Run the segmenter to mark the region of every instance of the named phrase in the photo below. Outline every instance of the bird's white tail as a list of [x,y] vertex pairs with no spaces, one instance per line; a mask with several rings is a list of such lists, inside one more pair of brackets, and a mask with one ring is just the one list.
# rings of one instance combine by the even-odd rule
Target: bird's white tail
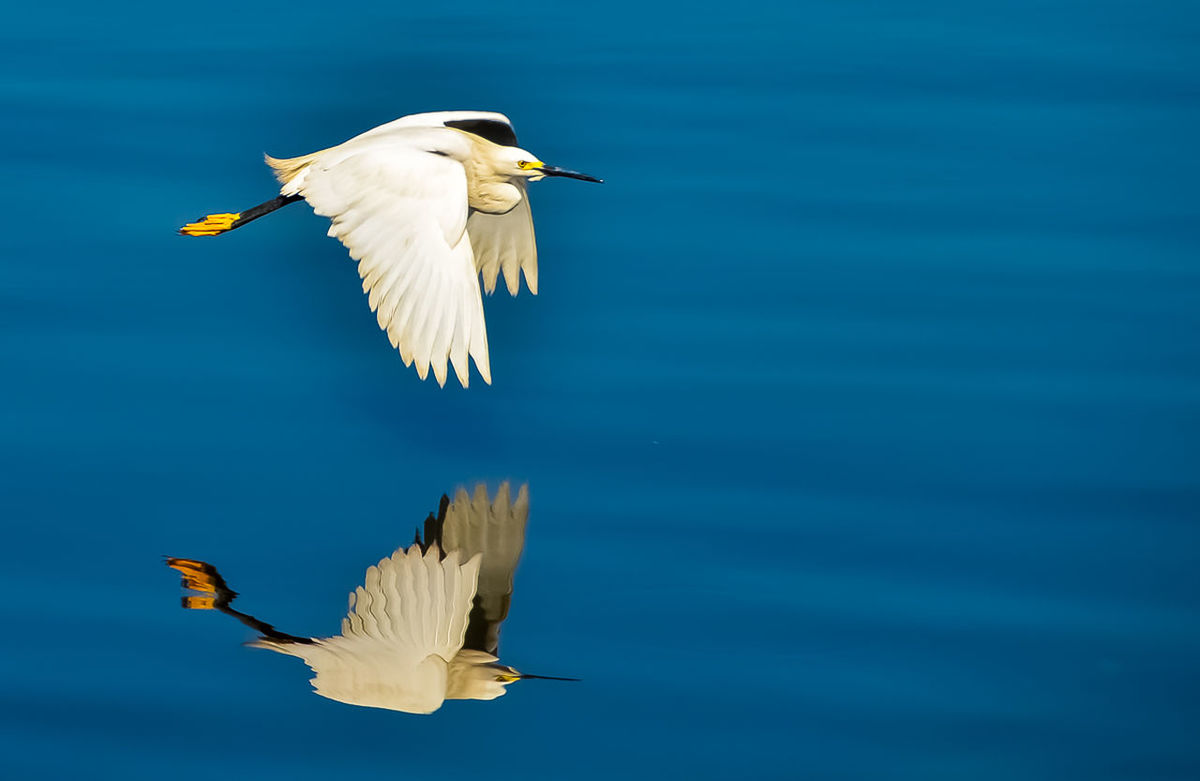
[[259,637],[243,644],[247,647],[271,650],[285,655],[296,656],[304,656],[293,647],[300,645],[308,645],[301,643],[291,643],[272,639],[265,637]]
[[292,158],[277,159],[264,154],[265,161],[273,170],[277,180],[282,184],[281,195],[294,195],[298,193],[303,180],[302,174],[320,153],[319,152]]

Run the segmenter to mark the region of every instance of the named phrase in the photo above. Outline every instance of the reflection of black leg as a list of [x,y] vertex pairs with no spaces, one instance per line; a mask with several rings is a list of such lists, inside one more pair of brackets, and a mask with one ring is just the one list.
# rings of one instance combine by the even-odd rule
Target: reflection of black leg
[[295,636],[278,631],[271,625],[261,621],[252,616],[235,610],[225,604],[218,603],[215,606],[219,611],[236,619],[245,625],[257,631],[266,639],[287,643],[311,644],[314,642],[312,638]]
[[203,561],[177,558],[166,558],[166,565],[181,573],[183,588],[213,595],[209,597],[183,597],[182,604],[185,609],[215,609],[234,618],[245,625],[261,633],[264,638],[286,643],[313,644],[312,638],[294,636],[277,630],[273,626],[232,608],[231,604],[239,595],[230,588],[214,566]]

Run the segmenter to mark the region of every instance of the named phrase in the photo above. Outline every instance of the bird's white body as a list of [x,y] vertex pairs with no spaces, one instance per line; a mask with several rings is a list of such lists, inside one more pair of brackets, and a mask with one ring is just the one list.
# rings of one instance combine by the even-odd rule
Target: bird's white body
[[[538,292],[537,253],[526,183],[563,170],[544,165],[530,153],[517,147],[508,118],[492,112],[440,112],[407,116],[368,131],[330,149],[290,159],[266,158],[281,182],[281,196],[303,196],[318,214],[332,219],[329,235],[338,238],[356,261],[372,311],[407,365],[414,364],[423,380],[431,368],[439,384],[445,384],[448,360],[464,388],[469,383],[468,355],[486,382],[492,381],[479,278],[490,294],[502,272],[510,294],[517,295],[522,272],[531,293]],[[499,129],[514,143],[501,145],[460,127]]]

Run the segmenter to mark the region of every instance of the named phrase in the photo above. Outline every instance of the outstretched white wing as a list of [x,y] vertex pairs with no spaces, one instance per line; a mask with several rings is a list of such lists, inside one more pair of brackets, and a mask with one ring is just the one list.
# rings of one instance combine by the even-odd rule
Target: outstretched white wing
[[419,545],[400,550],[367,570],[364,584],[350,596],[350,611],[342,623],[342,634],[308,643],[283,643],[263,638],[252,644],[302,658],[316,672],[312,682],[315,692],[330,699],[357,705],[426,714],[440,707],[446,695],[450,663],[462,648],[477,581],[480,557],[475,555],[464,563],[458,552],[452,552],[443,559],[436,544],[423,554]]
[[364,582],[351,596],[350,610],[342,623],[342,636],[347,639],[384,641],[403,656],[420,660],[433,653],[447,661],[461,649],[467,625],[469,610],[476,591],[480,556],[465,557],[453,550],[442,559],[438,546],[431,546],[424,553],[417,544],[406,549],[402,548],[367,570]]
[[491,294],[495,290],[498,273],[503,272],[508,291],[513,296],[518,295],[520,275],[523,271],[527,286],[532,294],[537,295],[538,277],[536,241],[526,182],[516,183],[522,191],[522,199],[513,209],[503,214],[490,214],[472,211],[467,224],[474,253],[475,263],[482,275],[485,292]]
[[468,353],[485,381],[491,383],[484,315],[467,222],[466,172],[458,161],[432,151],[422,141],[422,130],[400,131],[354,141],[315,156],[310,165],[284,188],[301,194],[319,215],[333,218],[328,234],[341,240],[356,261],[372,311],[407,365],[415,364],[423,380],[431,366],[439,384],[445,384],[448,358],[464,388],[469,384]]

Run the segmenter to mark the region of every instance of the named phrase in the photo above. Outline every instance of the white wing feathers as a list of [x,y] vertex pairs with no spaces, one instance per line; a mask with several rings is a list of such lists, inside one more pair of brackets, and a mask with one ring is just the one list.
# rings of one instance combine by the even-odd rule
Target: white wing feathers
[[[479,122],[512,126],[508,118],[495,112],[451,111],[406,116],[370,130],[336,147],[289,159],[266,158],[282,184],[281,195],[302,195],[318,214],[333,219],[329,235],[339,239],[359,263],[358,269],[373,312],[407,365],[414,364],[423,380],[431,367],[440,386],[445,384],[448,359],[463,387],[469,384],[469,355],[486,383],[491,382],[487,340],[478,275],[491,294],[501,273],[512,296],[518,294],[522,272],[531,293],[538,293],[537,249],[526,183],[515,182],[525,197],[505,215],[474,212],[468,208],[466,171],[462,163],[472,152],[465,135],[447,128],[444,123]],[[462,144],[453,155],[446,155],[447,145]]]
[[[537,251],[526,182],[513,182],[522,189],[523,200],[508,213],[500,215],[472,212],[468,221],[468,228],[474,253],[476,268],[482,273],[485,291],[490,294],[494,292],[499,272],[503,272],[508,290],[512,296],[518,295],[520,274],[524,272],[527,286],[533,294],[537,294]],[[482,111],[444,111],[423,113],[406,116],[372,129],[352,140],[378,136],[402,128],[425,127],[443,127],[447,121],[480,120],[512,126],[508,117],[501,113]]]
[[466,229],[467,211],[466,175],[461,163],[422,150],[399,133],[395,143],[380,143],[380,138],[365,147],[349,143],[321,154],[285,187],[303,196],[318,214],[332,219],[329,235],[339,239],[359,263],[358,270],[372,310],[407,365],[415,364],[423,380],[431,366],[439,384],[445,384],[448,357],[463,387],[469,384],[468,354],[486,383],[491,381],[484,315],[470,238]]
[[505,214],[491,214],[473,211],[468,220],[467,227],[474,251],[475,263],[483,278],[484,289],[489,294],[494,292],[499,272],[503,272],[508,291],[514,296],[518,295],[520,273],[524,272],[526,283],[531,293],[536,295],[538,286],[537,255],[535,236],[526,183],[522,182],[516,184],[522,191],[523,196],[519,204]]
[[479,484],[471,497],[461,487],[446,512],[443,536],[446,549],[459,551],[465,557],[481,554],[476,601],[480,610],[473,614],[470,635],[472,646],[495,656],[499,656],[499,637],[501,625],[507,617],[513,592],[515,571],[522,554],[529,511],[529,494],[527,485],[521,485],[513,501],[509,483],[505,482],[499,488],[494,500],[489,503],[486,487]]
[[[477,485],[472,496],[461,487],[447,510],[443,533],[445,549],[458,551],[465,557],[482,554],[478,592],[485,602],[511,597],[515,570],[522,554],[529,512],[529,493],[527,484],[518,489],[517,497],[513,501],[509,482],[503,482],[499,488],[493,501],[489,502],[486,485]],[[503,620],[504,616],[488,615],[489,620]]]
[[451,111],[426,112],[404,116],[371,129],[350,140],[354,141],[367,137],[378,136],[400,128],[425,127],[444,127],[446,122],[450,121],[473,120],[481,120],[502,123],[512,128],[511,120],[505,115],[497,112],[461,110]]
[[439,561],[440,550],[434,545],[423,555],[418,545],[400,550],[367,570],[365,584],[351,594],[350,610],[342,625],[342,634],[308,644],[258,640],[251,645],[302,658],[315,673],[312,682],[316,694],[345,703],[416,713],[430,713],[440,707],[445,698],[450,665],[462,647],[476,587],[480,558],[476,555],[464,564],[456,551]]
[[342,623],[342,638],[382,641],[400,655],[418,662],[434,654],[448,662],[457,654],[463,644],[478,575],[480,556],[473,556],[463,564],[459,551],[452,552],[439,562],[440,550],[433,544],[425,554],[417,545],[402,549],[367,570],[364,583],[351,594],[349,611]]

